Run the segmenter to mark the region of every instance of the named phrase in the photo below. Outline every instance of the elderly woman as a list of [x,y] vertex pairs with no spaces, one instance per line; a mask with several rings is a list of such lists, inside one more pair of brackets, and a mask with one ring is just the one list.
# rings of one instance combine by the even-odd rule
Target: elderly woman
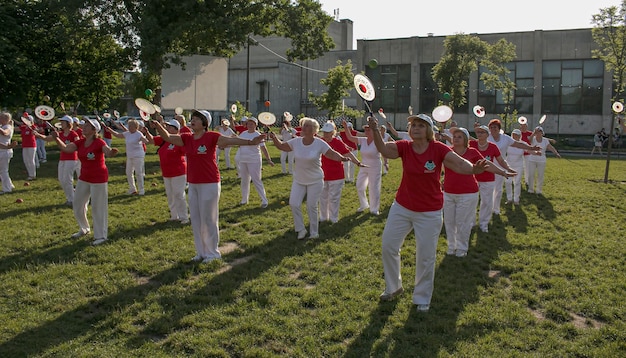
[[[476,218],[476,213],[479,196],[479,190],[476,178],[472,175],[459,174],[452,169],[446,167],[444,177],[444,198],[443,215],[448,246],[447,254],[459,257],[465,257],[468,251],[470,235]],[[451,148],[456,154],[472,163],[476,163],[485,158],[474,148],[469,147],[469,132],[464,128],[458,128],[452,127],[449,131],[452,143]],[[506,172],[495,166],[488,166],[484,170],[504,176],[510,176],[515,174]]]
[[[167,142],[160,135],[154,136],[148,131],[146,131],[146,137],[149,142],[159,147],[157,151],[162,174],[164,182],[166,196],[170,213],[170,221],[179,221],[183,224],[189,223],[189,218],[185,190],[187,179],[187,165],[184,148]],[[180,124],[176,119],[171,119],[163,123],[166,129],[169,134],[178,135],[180,130]]]
[[74,214],[79,226],[79,231],[71,236],[77,238],[87,235],[90,231],[90,227],[87,217],[88,205],[91,205],[94,231],[94,238],[93,245],[103,244],[107,240],[108,226],[108,170],[105,164],[105,157],[115,156],[118,152],[117,148],[110,148],[98,134],[102,127],[97,120],[85,117],[85,122],[82,129],[84,138],[66,144],[56,130],[52,133],[62,153],[70,153],[77,152],[77,157],[81,164],[80,175],[75,189],[73,205]]
[[[293,152],[289,152],[281,151],[280,159],[281,165],[281,169],[283,174],[290,173],[288,174],[293,174],[294,160],[293,156]],[[283,123],[283,126],[280,132],[282,140],[286,142],[295,137],[297,132],[291,125],[291,116],[288,116]]]
[[13,146],[11,141],[14,130],[13,122],[11,114],[8,112],[2,112],[0,115],[0,177],[2,188],[0,194],[10,193],[15,188],[9,174],[9,167],[10,161],[13,156]]
[[[496,183],[494,174],[489,171],[476,175],[479,187],[480,204],[478,221],[480,230],[485,233],[488,232],[488,226],[493,213],[495,189]],[[508,172],[518,174],[513,170],[502,156],[500,151],[497,145],[488,141],[489,133],[489,128],[483,124],[474,128],[476,134],[477,140],[470,141],[470,146],[478,150],[487,161],[496,162]]]
[[[356,136],[352,135],[351,131],[346,131],[347,138],[352,142],[359,145],[362,161],[365,167],[360,169],[357,175],[356,184],[360,205],[357,211],[362,212],[369,209],[372,214],[379,215],[382,173],[381,171],[382,167],[381,156],[376,147],[374,142],[372,129],[367,125],[363,126],[365,137]],[[368,189],[368,197],[366,194],[366,189]],[[379,131],[378,127],[376,130]]]
[[[320,200],[320,221],[331,221],[333,224],[338,222],[341,195],[345,176],[343,162],[339,162],[328,158],[324,155],[322,158],[322,169],[324,173],[324,185]],[[340,154],[350,158],[350,160],[360,166],[362,165],[351,152],[350,148],[340,139],[336,137],[336,126],[332,121],[328,121],[322,128],[323,135],[322,139],[334,150]]]
[[318,206],[324,186],[324,173],[322,169],[321,156],[325,155],[328,159],[344,162],[351,159],[342,155],[330,147],[326,141],[316,137],[320,128],[318,121],[305,117],[300,119],[301,135],[283,143],[274,133],[270,134],[274,143],[279,150],[286,151],[293,151],[295,160],[297,164],[294,169],[289,203],[293,215],[295,230],[297,234],[297,239],[305,239],[307,232],[304,223],[301,206],[306,195],[306,206],[309,219],[310,239],[319,238],[319,227]]
[[[507,199],[506,204],[510,204],[519,205],[521,190],[521,174],[524,170],[524,159],[526,151],[520,148],[509,146],[506,152],[506,159],[509,164],[516,172],[521,173],[511,178],[507,178],[505,182],[505,188]],[[521,140],[522,133],[520,129],[514,129],[511,134],[512,138],[517,141]]]
[[[219,157],[221,152],[224,151],[224,156],[226,167],[226,169],[234,169],[235,167],[231,165],[231,151],[232,147],[226,147],[222,148],[218,147],[216,153],[216,159],[219,165]],[[220,126],[216,130],[223,136],[230,137],[234,137],[237,135],[230,126],[231,124],[228,119],[223,119]]]
[[192,231],[194,236],[194,242],[197,254],[193,257],[192,261],[209,262],[222,257],[218,248],[219,242],[219,200],[221,188],[220,181],[220,175],[216,160],[216,148],[236,145],[242,146],[247,145],[257,146],[264,138],[263,134],[250,140],[223,136],[216,132],[207,130],[211,119],[210,112],[203,110],[193,110],[190,126],[192,133],[171,134],[157,121],[153,122],[157,131],[164,141],[184,148],[188,163],[187,178],[189,185],[188,192]]
[[[539,150],[532,153],[528,158],[528,167],[529,175],[528,192],[531,193],[542,194],[542,190],[547,159],[546,158],[546,148],[552,152],[559,158],[561,157],[557,150],[551,145],[548,139],[544,137],[544,131],[542,127],[538,125],[535,129],[531,138],[531,144],[539,148]],[[536,188],[535,186],[535,172],[537,175]]]
[[437,244],[442,225],[443,194],[441,190],[440,180],[442,165],[460,174],[470,175],[482,172],[487,164],[483,159],[473,164],[458,155],[443,143],[434,140],[433,121],[428,115],[421,114],[408,116],[408,130],[411,140],[401,140],[394,142],[384,142],[380,134],[377,121],[373,118],[369,117],[369,126],[372,131],[376,147],[383,156],[392,159],[401,158],[403,170],[401,182],[390,210],[382,236],[382,258],[386,288],[380,296],[380,300],[385,301],[391,300],[404,292],[400,270],[401,265],[400,250],[409,231],[414,230],[416,249],[416,266],[415,283],[412,300],[417,307],[417,312],[425,312],[429,310],[434,286],[434,278]]
[[[262,154],[266,158],[270,166],[275,166],[266,147],[264,142],[260,142],[258,145],[241,147],[238,151],[238,156],[237,163],[239,170],[239,174],[241,178],[241,200],[240,205],[245,205],[248,203],[250,190],[250,182],[252,181],[261,200],[261,208],[265,208],[269,205],[262,179]],[[241,133],[238,137],[247,140],[251,140],[261,135],[257,130],[258,121],[255,117],[251,117],[246,120],[247,131]]]
[[111,128],[105,126],[105,130],[110,132],[115,137],[125,139],[126,153],[126,174],[129,187],[127,194],[132,195],[144,195],[145,153],[144,145],[148,143],[148,141],[140,130],[140,124],[138,124],[143,122],[132,119],[127,122],[128,127],[128,131],[119,133]]
[[28,175],[27,180],[36,180],[36,170],[38,166],[38,160],[36,154],[36,145],[35,128],[33,123],[34,119],[31,115],[26,116],[27,121],[23,121],[19,128],[21,137],[22,153],[23,161]]
[[[78,160],[77,153],[73,152],[69,153],[61,152],[58,164],[58,180],[64,192],[66,199],[65,205],[72,207],[73,205],[75,189],[74,186],[74,173],[76,169]],[[67,115],[60,118],[61,130],[56,136],[51,134],[47,136],[35,132],[36,137],[45,141],[56,141],[56,137],[60,138],[66,145],[70,143],[75,142],[79,139],[78,134],[74,131],[72,129],[73,118]]]

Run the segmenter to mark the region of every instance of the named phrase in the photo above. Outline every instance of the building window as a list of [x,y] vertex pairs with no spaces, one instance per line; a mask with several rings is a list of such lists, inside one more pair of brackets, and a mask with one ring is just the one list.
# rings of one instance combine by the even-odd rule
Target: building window
[[[430,114],[434,108],[440,105],[443,101],[443,93],[439,92],[438,86],[432,76],[433,67],[437,64],[433,63],[431,64],[420,64],[420,78],[419,113],[426,113]],[[466,90],[466,103],[459,107],[452,108],[454,112],[467,113],[469,107],[468,100],[468,94]],[[469,80],[467,80],[468,84]]]
[[366,68],[366,74],[373,83],[376,90],[376,96],[371,105],[373,111],[377,111],[380,107],[386,112],[393,112],[397,113],[406,112],[410,103],[411,86],[410,88],[411,79],[410,64],[404,65],[382,65],[375,68]]
[[602,91],[604,71],[604,63],[599,60],[565,60],[563,61],[544,61],[542,71],[543,76],[542,107],[542,112],[560,114],[602,114]]
[[[533,112],[534,78],[534,65],[532,61],[523,61],[504,64],[510,72],[508,76],[516,84],[516,89],[513,93],[513,97],[508,104],[501,92],[493,89],[487,89],[483,81],[479,81],[479,88],[478,103],[485,108],[488,113],[506,113],[506,107],[509,107],[509,113],[516,109],[518,113],[529,114]],[[479,75],[487,70],[483,67],[481,67]]]

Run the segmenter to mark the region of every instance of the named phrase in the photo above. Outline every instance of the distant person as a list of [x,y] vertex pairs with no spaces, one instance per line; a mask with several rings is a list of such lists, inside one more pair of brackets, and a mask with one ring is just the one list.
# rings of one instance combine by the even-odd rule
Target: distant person
[[[231,164],[231,151],[232,147],[228,146],[223,148],[218,147],[216,151],[216,160],[219,166],[219,157],[221,152],[224,151],[224,157],[225,161],[226,169],[232,169],[236,168]],[[228,119],[222,119],[221,123],[217,130],[222,136],[229,137],[236,137],[236,134],[230,126],[231,124]]]
[[9,174],[9,167],[10,161],[13,156],[13,151],[12,138],[14,130],[14,125],[11,114],[8,112],[1,112],[0,115],[0,177],[2,188],[1,194],[12,192],[15,187],[13,184]]
[[[531,141],[532,145],[539,147],[540,149],[536,151],[528,158],[529,162],[529,182],[528,193],[535,193],[541,195],[543,186],[545,169],[547,160],[546,157],[546,148],[555,154],[557,158],[561,157],[557,150],[551,145],[547,138],[543,137],[544,132],[542,127],[540,126],[535,128]],[[537,174],[537,180],[535,183],[535,174]]]
[[33,122],[34,120],[32,115],[28,115],[25,121],[19,126],[22,144],[22,153],[23,161],[27,171],[28,176],[27,179],[28,181],[36,179],[36,171],[38,164],[36,152],[37,145],[36,144],[36,138],[34,134],[35,130]]
[[[280,158],[281,165],[281,169],[283,174],[290,173],[288,174],[293,174],[294,159],[294,155],[293,151],[281,151]],[[292,126],[290,120],[285,120],[282,127],[280,132],[282,139],[282,141],[286,142],[297,136],[296,135],[296,130]]]
[[600,131],[598,131],[594,136],[593,142],[594,140],[594,146],[590,154],[592,155],[595,153],[596,149],[601,156],[602,154],[602,147],[603,141],[602,136]]
[[[239,174],[241,178],[241,200],[240,205],[244,205],[248,204],[250,189],[250,182],[252,182],[261,200],[260,208],[265,208],[269,205],[264,185],[262,181],[262,157],[264,156],[270,166],[275,166],[263,141],[256,145],[249,145],[240,147],[237,152],[238,156],[237,164],[239,169]],[[251,140],[262,135],[257,131],[258,119],[251,117],[246,120],[247,131],[240,133],[239,138],[246,140]]]
[[[344,126],[344,130],[339,133],[340,137],[346,145],[350,148],[351,154],[356,158],[358,154],[358,147],[357,143],[350,141],[347,136],[348,130],[352,135],[356,137],[358,133],[357,131],[353,129],[353,126],[351,122],[346,122],[346,125]],[[353,162],[344,162],[344,170],[345,182],[354,182],[355,178],[356,166],[351,163]]]
[[114,136],[125,140],[126,148],[126,174],[129,187],[127,194],[132,195],[145,195],[144,183],[145,169],[145,152],[144,145],[149,143],[142,132],[138,130],[140,126],[137,120],[132,119],[127,122],[128,130],[123,132],[119,133],[109,127],[104,128]]
[[[506,160],[511,168],[519,174],[505,179],[506,204],[510,204],[519,205],[520,201],[521,187],[521,174],[524,170],[524,159],[526,151],[520,148],[509,146],[506,153]],[[511,133],[511,137],[515,140],[520,141],[522,133],[520,129],[514,129]]]

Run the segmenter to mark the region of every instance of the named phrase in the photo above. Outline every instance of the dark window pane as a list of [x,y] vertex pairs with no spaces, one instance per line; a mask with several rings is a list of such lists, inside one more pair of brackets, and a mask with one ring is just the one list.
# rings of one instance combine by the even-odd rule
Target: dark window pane
[[565,69],[582,69],[583,67],[583,61],[581,60],[571,60],[567,61],[562,61],[562,68]]
[[564,88],[567,87],[577,87],[582,85],[582,70],[578,69],[566,70],[564,69],[562,72],[562,84]]
[[532,113],[533,111],[533,98],[531,97],[517,97],[515,103],[515,109],[517,109],[518,113]]
[[542,99],[542,112],[547,113],[558,113],[559,105],[559,98],[554,96],[543,96]]
[[599,78],[586,78],[584,79],[583,88],[583,96],[598,96],[602,99],[602,93],[603,79]]
[[516,83],[516,96],[532,96],[534,93],[534,80],[532,79],[518,79]]
[[542,71],[544,80],[546,78],[560,78],[561,74],[561,63],[558,61],[545,61],[547,62],[543,62]]
[[544,79],[543,82],[543,96],[558,96],[560,92],[560,79]]
[[604,75],[604,66],[602,61],[598,60],[588,60],[584,61],[584,76],[587,77],[601,77],[601,79]]
[[565,105],[571,105],[580,104],[581,98],[581,89],[576,87],[567,88],[563,87],[565,88],[562,88],[562,104]]
[[517,78],[534,78],[534,63],[531,61],[525,61],[523,62],[518,62],[516,68]]

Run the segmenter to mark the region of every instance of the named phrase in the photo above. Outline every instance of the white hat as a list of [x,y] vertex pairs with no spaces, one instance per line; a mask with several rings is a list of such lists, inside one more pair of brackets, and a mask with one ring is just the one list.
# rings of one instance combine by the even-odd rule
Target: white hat
[[223,119],[222,121],[222,125],[229,126],[230,126],[230,121],[227,119]]
[[251,121],[258,125],[258,121],[257,118],[253,117],[246,118],[248,119],[246,120]]
[[329,121],[322,126],[322,131],[325,132],[332,132],[336,130],[336,128],[333,122]]
[[460,131],[465,135],[466,139],[470,140],[468,139],[470,138],[469,133],[467,129],[463,127],[454,127],[449,130],[453,133],[457,131]]
[[82,124],[78,117],[73,117],[73,122],[78,124]]
[[353,124],[351,122],[347,122],[347,127],[349,128],[353,128]]
[[101,128],[101,126],[99,122],[95,119],[90,118],[86,116],[83,117],[84,123],[85,123],[89,122],[96,132],[100,132]]
[[210,123],[212,120],[211,114],[208,111],[204,110],[195,110],[192,112],[192,116],[197,115],[199,115],[207,120],[207,123]]
[[540,126],[538,126],[534,129],[540,131],[543,133],[545,133],[542,127]]
[[510,133],[512,134],[516,134],[521,136],[521,130],[519,129],[515,129]]
[[63,121],[65,121],[71,124],[72,123],[74,122],[74,119],[68,115],[65,115],[58,120]]
[[435,127],[431,118],[431,117],[425,114],[419,114],[417,115],[412,115],[407,118],[408,123],[409,122],[412,122],[417,119],[419,119],[427,123],[430,127],[434,129]]
[[180,123],[175,119],[171,119],[167,121],[165,121],[166,126],[167,125],[169,125],[174,127],[178,130],[180,130]]

